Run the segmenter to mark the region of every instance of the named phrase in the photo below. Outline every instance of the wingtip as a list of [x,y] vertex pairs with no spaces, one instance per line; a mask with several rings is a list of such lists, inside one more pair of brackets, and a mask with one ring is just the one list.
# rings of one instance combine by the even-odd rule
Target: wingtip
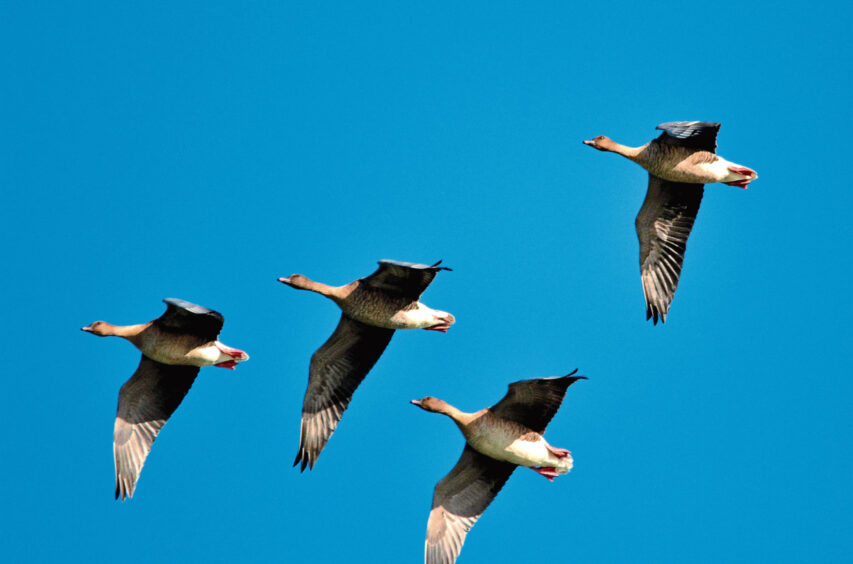
[[133,492],[131,491],[126,491],[122,489],[117,483],[115,493],[115,500],[124,502],[124,501],[132,498]]
[[647,311],[647,315],[646,319],[647,321],[651,319],[653,321],[653,325],[657,325],[660,316],[661,322],[665,321],[664,314],[659,313],[656,308],[648,308]]
[[569,385],[570,385],[579,380],[584,379],[589,379],[585,376],[581,375],[574,375],[578,372],[577,368],[565,376],[564,377],[564,378],[568,378],[570,380]]
[[300,473],[304,473],[307,467],[309,471],[313,469],[313,462],[310,458],[308,454],[301,447],[295,459],[292,467],[300,466]]

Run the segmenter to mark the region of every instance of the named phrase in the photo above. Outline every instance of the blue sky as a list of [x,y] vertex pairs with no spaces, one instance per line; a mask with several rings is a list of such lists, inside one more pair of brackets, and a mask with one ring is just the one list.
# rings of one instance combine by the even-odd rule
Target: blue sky
[[[5,305],[0,331],[6,353],[0,501],[4,560],[11,562],[299,562],[420,562],[432,488],[455,464],[464,440],[449,420],[419,411],[407,401],[430,393],[469,411],[496,403],[512,380],[564,374],[576,367],[590,379],[573,386],[547,433],[550,443],[573,450],[574,471],[552,483],[520,469],[469,535],[459,562],[839,562],[851,560],[851,304],[850,77],[849,5],[708,4],[548,3],[523,7],[503,2],[381,4],[165,2],[129,7],[106,2],[71,5],[31,2],[1,8],[0,49],[5,86],[0,112],[0,182],[4,193]],[[454,313],[458,321],[448,334],[400,331],[366,380],[312,473],[292,470],[309,356],[332,332],[339,314],[333,304],[274,281],[295,271],[334,285],[371,273],[381,258],[451,265],[424,294],[425,304]],[[253,355],[234,372],[206,368],[152,450],[132,502],[115,503],[111,437],[118,390],[139,362],[129,343],[92,338],[78,329],[96,319],[135,324],[159,316],[169,295],[217,309],[227,317],[221,340]],[[718,184],[707,187],[667,324],[646,323],[633,220],[645,194],[646,175],[637,165],[580,144],[599,133],[633,146],[649,141],[657,123],[674,120],[720,121],[719,154],[758,171],[760,178],[746,191]]]

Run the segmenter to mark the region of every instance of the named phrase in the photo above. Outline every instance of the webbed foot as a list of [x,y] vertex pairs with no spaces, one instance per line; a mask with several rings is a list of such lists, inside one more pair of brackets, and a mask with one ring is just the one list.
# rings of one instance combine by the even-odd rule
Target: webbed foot
[[546,445],[547,450],[559,458],[563,458],[567,457],[571,454],[569,450],[566,449],[553,447],[549,445]]
[[554,467],[531,467],[529,468],[544,477],[550,482],[553,482],[553,479],[559,475]]

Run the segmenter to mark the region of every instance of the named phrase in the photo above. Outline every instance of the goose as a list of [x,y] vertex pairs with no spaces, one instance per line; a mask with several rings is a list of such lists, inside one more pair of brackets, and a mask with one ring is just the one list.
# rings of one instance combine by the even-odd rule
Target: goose
[[144,463],[158,434],[190,389],[201,366],[216,366],[233,370],[238,363],[250,359],[244,351],[227,346],[216,339],[225,321],[220,313],[180,299],[170,298],[163,300],[167,305],[167,311],[155,320],[140,325],[116,326],[103,321],[97,321],[80,329],[97,336],[119,336],[129,341],[143,354],[135,373],[120,388],[113,447],[116,478],[115,498],[123,500],[132,497]]
[[456,561],[468,532],[496,496],[517,466],[530,468],[550,481],[569,472],[574,463],[569,450],[552,447],[543,436],[546,427],[558,410],[570,385],[586,377],[576,375],[577,369],[565,376],[554,378],[539,378],[515,382],[509,385],[507,394],[494,406],[471,413],[463,412],[444,401],[429,396],[410,402],[426,411],[446,415],[454,421],[466,439],[466,444],[456,466],[435,486],[431,510],[428,518],[425,548],[425,564],[451,564]]
[[429,308],[418,300],[439,271],[452,269],[440,266],[441,261],[428,265],[380,259],[378,269],[371,275],[337,287],[315,282],[300,274],[279,278],[280,282],[297,289],[316,292],[334,301],[342,311],[340,321],[332,335],[311,357],[308,383],[303,402],[299,448],[293,466],[301,465],[300,471],[313,468],[320,453],[335,430],[356,389],[377,361],[398,329],[422,329],[446,333],[455,320],[453,314]]
[[715,154],[717,134],[721,124],[711,122],[681,121],[659,124],[656,129],[664,133],[641,147],[630,147],[616,143],[605,136],[598,136],[583,143],[601,151],[617,153],[635,162],[648,171],[649,181],[647,194],[635,222],[640,245],[640,269],[646,304],[646,319],[665,322],[681,273],[687,241],[697,214],[704,191],[704,184],[718,182],[746,189],[749,183],[759,177],[753,169],[725,160]]

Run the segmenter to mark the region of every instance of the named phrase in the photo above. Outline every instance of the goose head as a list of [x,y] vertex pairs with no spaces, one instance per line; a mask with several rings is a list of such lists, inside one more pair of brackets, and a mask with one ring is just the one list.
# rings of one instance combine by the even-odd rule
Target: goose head
[[589,140],[582,141],[583,143],[601,151],[611,151],[614,143],[611,139],[606,136],[601,135]]
[[427,396],[419,400],[411,400],[410,403],[417,406],[426,411],[430,412],[443,413],[447,413],[448,404],[442,400],[434,397]]
[[114,334],[113,330],[114,326],[104,321],[96,321],[88,326],[82,327],[81,330],[98,336],[109,336]]
[[288,277],[282,277],[278,278],[278,281],[294,288],[303,289],[309,286],[311,282],[306,276],[299,274],[293,274]]

